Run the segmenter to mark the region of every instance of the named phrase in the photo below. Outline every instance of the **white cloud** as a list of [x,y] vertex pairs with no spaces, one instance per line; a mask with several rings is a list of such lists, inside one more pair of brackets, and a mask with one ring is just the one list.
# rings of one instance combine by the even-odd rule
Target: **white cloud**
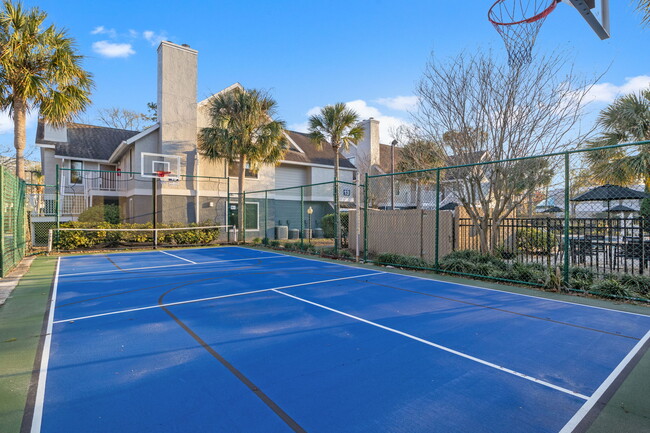
[[139,34],[136,30],[130,29],[129,30],[129,36],[132,38],[136,38],[140,35]]
[[125,43],[114,43],[107,41],[103,40],[103,41],[94,42],[92,45],[93,51],[105,57],[112,58],[120,57],[125,58],[131,55],[135,54],[131,44]]
[[374,101],[379,104],[395,110],[403,111],[407,111],[412,110],[416,108],[418,103],[418,96],[395,96],[397,97],[380,98]]
[[[371,117],[379,121],[380,138],[380,142],[385,143],[392,141],[392,131],[402,125],[409,124],[406,120],[396,117],[384,115],[378,108],[371,106],[364,100],[355,100],[346,103],[347,107],[353,109],[359,116],[360,120],[365,120]],[[308,128],[308,122],[290,124],[287,128],[300,132],[307,132]],[[321,107],[317,106],[308,110],[306,115],[310,116],[320,113]]]
[[587,95],[587,100],[593,102],[598,102],[611,103],[619,96],[631,93],[637,92],[650,86],[650,76],[646,75],[639,75],[641,76],[630,77],[626,78],[625,83],[619,86],[611,83],[605,83],[594,85]]
[[103,26],[99,26],[97,27],[91,31],[91,34],[95,35],[100,34],[100,35],[104,34],[107,35],[112,38],[114,38],[118,35],[114,29],[108,29]]
[[148,41],[149,41],[152,46],[156,47],[164,40],[168,39],[168,38],[165,32],[156,33],[156,32],[149,30],[147,30],[142,33],[144,38]]

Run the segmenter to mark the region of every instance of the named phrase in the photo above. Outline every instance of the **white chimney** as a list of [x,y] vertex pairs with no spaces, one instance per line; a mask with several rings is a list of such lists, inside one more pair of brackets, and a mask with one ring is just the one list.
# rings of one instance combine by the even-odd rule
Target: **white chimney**
[[55,127],[47,123],[44,123],[43,127],[43,140],[47,141],[60,142],[67,142],[67,130],[66,126],[59,127]]
[[380,164],[380,154],[379,131],[379,121],[372,118],[362,121],[361,124],[364,130],[364,136],[357,146],[358,149],[357,154],[359,158],[363,158],[366,160],[365,165],[369,163],[368,167]]
[[158,48],[158,78],[157,113],[160,126],[160,139],[158,152],[162,153],[182,156],[182,170],[185,166],[187,152],[194,152],[196,148],[197,124],[197,73],[198,51],[192,49],[187,45],[178,45],[164,40]]

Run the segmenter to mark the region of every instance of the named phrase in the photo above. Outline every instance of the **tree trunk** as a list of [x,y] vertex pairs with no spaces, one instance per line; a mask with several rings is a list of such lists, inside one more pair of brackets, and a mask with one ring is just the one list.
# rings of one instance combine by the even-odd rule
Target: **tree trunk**
[[16,152],[16,175],[21,179],[25,179],[25,172],[24,151],[26,144],[26,106],[25,101],[17,97],[14,101],[13,111],[14,123],[14,145]]
[[239,161],[238,186],[238,220],[237,224],[238,228],[238,236],[237,241],[241,243],[244,239],[244,233],[245,229],[244,222],[244,216],[246,211],[244,197],[246,156],[242,154]]
[[335,153],[335,158],[334,189],[335,211],[336,236],[335,241],[335,247],[337,251],[341,244],[341,223],[340,214],[339,191],[338,181],[339,179],[339,153],[340,145],[333,145]]

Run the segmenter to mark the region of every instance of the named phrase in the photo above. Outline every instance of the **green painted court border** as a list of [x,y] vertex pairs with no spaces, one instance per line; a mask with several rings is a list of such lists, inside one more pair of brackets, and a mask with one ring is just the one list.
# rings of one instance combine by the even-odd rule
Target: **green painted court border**
[[0,424],[3,433],[16,433],[20,432],[28,395],[32,382],[36,356],[41,343],[43,325],[50,295],[55,266],[57,259],[48,257],[37,257],[4,304],[0,308]]
[[[628,372],[622,383],[593,422],[584,430],[577,430],[589,433],[637,433],[641,431],[650,431],[650,399],[647,394],[650,389],[650,350],[647,350],[633,368]],[[380,269],[393,273],[447,282],[479,287],[584,305],[650,316],[650,307],[623,302],[618,302],[567,293],[551,292],[525,287],[499,284],[487,281],[470,279],[419,271],[415,271],[335,259],[289,251],[285,252],[273,248],[245,246],[248,248],[263,251],[281,252],[283,254],[368,269]]]

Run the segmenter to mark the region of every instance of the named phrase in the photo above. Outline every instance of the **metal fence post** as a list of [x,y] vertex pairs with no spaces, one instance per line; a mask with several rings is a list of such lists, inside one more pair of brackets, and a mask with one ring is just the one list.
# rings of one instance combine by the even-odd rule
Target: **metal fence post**
[[368,200],[369,180],[368,173],[365,173],[364,196],[364,256],[364,262],[368,262]]
[[440,196],[440,167],[436,171],[436,203],[435,226],[435,246],[434,244],[435,252],[435,269],[438,270],[439,268],[439,226],[440,218],[439,220]]
[[0,276],[3,277],[6,275],[7,268],[5,258],[5,209],[6,204],[5,201],[5,192],[6,186],[5,171],[4,167],[0,167]]
[[304,193],[303,186],[300,186],[300,243],[302,247],[304,243],[304,216],[305,212],[304,207]]
[[56,179],[55,204],[55,223],[57,231],[56,232],[55,240],[58,250],[60,232],[59,234],[60,222],[60,201],[61,183],[61,179],[60,168],[58,164],[56,166],[56,176],[55,181]]
[[268,237],[268,191],[269,190],[265,191],[264,214],[264,233],[263,242],[266,246],[267,245],[269,240]]
[[338,192],[338,182],[336,179],[334,182],[334,193],[335,215],[335,235],[334,252],[337,257],[339,252],[340,234],[340,212]]
[[243,227],[241,227],[242,243],[245,244],[246,242],[246,228],[247,224],[246,217],[247,214],[246,209],[246,194],[247,193],[243,192],[243,210],[239,210],[243,212]]
[[565,167],[565,181],[564,204],[564,232],[563,230],[564,241],[563,245],[564,249],[564,262],[563,267],[564,283],[568,288],[569,284],[569,268],[570,264],[569,255],[570,248],[569,241],[570,243],[569,234],[570,214],[569,210],[570,202],[570,171],[569,167],[570,157],[569,151],[564,153]]
[[230,211],[230,178],[228,175],[227,180],[227,193],[226,208],[226,212],[225,219],[226,217],[227,235],[227,242],[229,243],[231,242]]

